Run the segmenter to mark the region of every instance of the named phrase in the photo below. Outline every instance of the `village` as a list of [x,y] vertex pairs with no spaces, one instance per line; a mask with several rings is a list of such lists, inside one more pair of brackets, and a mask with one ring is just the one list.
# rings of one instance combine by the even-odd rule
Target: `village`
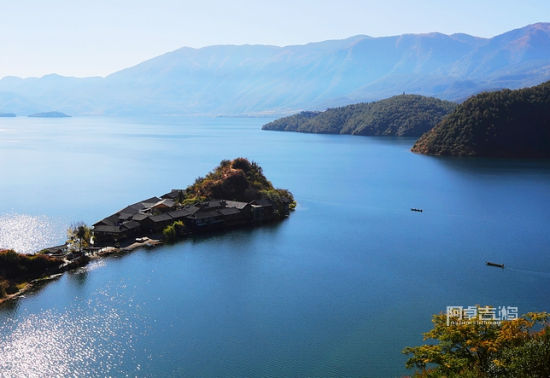
[[184,191],[180,189],[174,189],[159,197],[151,197],[128,206],[105,218],[93,224],[92,231],[92,243],[80,249],[71,248],[66,244],[43,249],[41,253],[54,257],[63,258],[70,264],[86,258],[103,256],[119,252],[126,252],[141,247],[151,247],[163,244],[163,229],[179,221],[183,226],[183,235],[187,236],[200,233],[238,227],[257,225],[288,214],[276,214],[273,203],[266,199],[255,200],[247,202],[219,199],[206,201],[190,205],[184,205],[180,202]]

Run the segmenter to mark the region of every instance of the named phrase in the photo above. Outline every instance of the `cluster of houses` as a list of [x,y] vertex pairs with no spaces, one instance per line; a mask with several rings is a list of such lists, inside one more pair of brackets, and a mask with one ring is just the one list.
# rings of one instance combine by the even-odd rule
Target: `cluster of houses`
[[93,225],[94,244],[104,244],[121,241],[146,235],[152,235],[160,233],[167,226],[177,221],[182,221],[189,232],[197,232],[227,227],[239,226],[267,221],[274,219],[274,206],[269,200],[257,200],[250,202],[242,202],[226,200],[215,200],[207,201],[193,205],[183,206],[178,200],[182,198],[183,190],[175,189],[159,197],[153,197],[133,204],[98,222]]

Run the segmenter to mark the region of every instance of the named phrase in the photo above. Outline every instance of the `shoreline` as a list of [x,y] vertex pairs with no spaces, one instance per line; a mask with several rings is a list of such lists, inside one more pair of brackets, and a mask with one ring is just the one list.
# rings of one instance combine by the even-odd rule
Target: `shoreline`
[[[62,276],[67,272],[75,270],[86,266],[91,262],[115,255],[123,255],[134,251],[141,248],[146,249],[153,249],[167,245],[180,243],[193,236],[216,233],[224,233],[228,231],[243,228],[241,225],[231,227],[206,230],[198,233],[189,233],[182,235],[175,241],[168,243],[162,240],[158,234],[148,236],[144,236],[133,239],[134,241],[119,247],[108,245],[94,249],[83,249],[81,255],[72,259],[64,259],[64,263],[60,265],[58,271],[50,275],[34,279],[28,282],[18,291],[0,298],[0,311],[5,303],[21,298],[26,293],[32,290],[39,283],[46,283]],[[288,215],[280,219],[274,219],[270,221],[265,221],[260,224],[264,225],[278,223],[288,218]],[[251,228],[255,228],[259,225],[246,225]],[[142,239],[138,242],[136,239]]]
[[[92,261],[101,259],[112,255],[128,253],[140,248],[151,249],[159,247],[165,244],[163,241],[147,237],[143,237],[143,242],[135,242],[127,246],[121,247],[107,246],[102,248],[98,251],[83,250],[83,254],[82,256],[72,260],[66,260],[59,268],[60,271],[44,277],[34,279],[28,282],[18,291],[12,294],[8,294],[4,297],[0,299],[0,306],[7,302],[17,299],[34,288],[38,283],[46,283],[62,276],[67,272],[86,266]],[[77,261],[83,257],[85,257],[85,262]]]

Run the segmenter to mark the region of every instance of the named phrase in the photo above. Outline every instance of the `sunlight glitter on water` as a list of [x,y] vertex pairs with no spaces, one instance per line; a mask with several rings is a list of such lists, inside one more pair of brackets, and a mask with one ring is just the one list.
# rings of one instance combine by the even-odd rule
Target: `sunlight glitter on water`
[[[120,371],[121,367],[131,359],[133,367],[138,364],[133,361],[135,352],[134,341],[139,332],[146,329],[146,321],[133,312],[132,299],[120,295],[110,293],[111,289],[97,291],[91,300],[64,309],[60,312],[53,310],[45,310],[39,313],[26,315],[23,320],[19,317],[9,317],[0,324],[0,376],[20,377],[67,376],[90,376],[109,375]],[[122,308],[111,308],[111,301],[127,304]]]
[[11,249],[21,253],[32,253],[47,247],[53,246],[59,243],[59,239],[63,237],[65,228],[64,225],[55,222],[51,219],[45,216],[38,216],[10,213],[12,214],[4,214],[0,215],[0,248]]
[[118,365],[120,356],[115,356],[112,352],[112,345],[102,345],[102,341],[106,341],[110,335],[119,331],[122,320],[115,311],[111,310],[108,314],[81,316],[76,317],[65,314],[57,315],[49,311],[39,316],[32,315],[22,322],[3,325],[13,329],[8,334],[0,338],[0,371],[11,376],[51,376],[75,374],[88,374],[93,371],[109,371],[114,365]]

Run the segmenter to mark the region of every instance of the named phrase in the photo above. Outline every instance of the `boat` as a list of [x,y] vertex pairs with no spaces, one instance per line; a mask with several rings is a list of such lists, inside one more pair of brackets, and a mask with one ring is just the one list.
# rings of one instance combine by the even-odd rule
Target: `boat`
[[423,212],[423,210],[421,209],[415,208],[411,208],[411,211],[418,212]]
[[504,264],[501,264],[487,261],[486,264],[488,266],[496,267],[504,269]]

